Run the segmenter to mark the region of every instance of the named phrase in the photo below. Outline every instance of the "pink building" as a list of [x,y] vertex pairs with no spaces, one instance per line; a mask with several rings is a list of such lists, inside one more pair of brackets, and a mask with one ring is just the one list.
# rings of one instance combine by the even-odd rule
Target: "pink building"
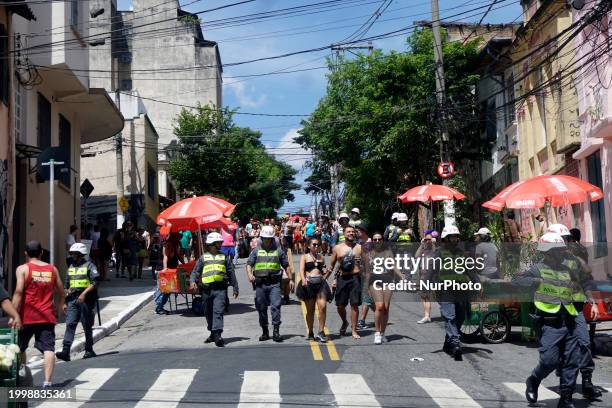
[[[578,70],[568,79],[576,82],[579,103],[578,118],[581,143],[580,149],[573,154],[573,158],[579,161],[579,177],[603,189],[604,199],[581,206],[583,214],[582,225],[583,243],[599,243],[598,248],[591,256],[596,266],[600,266],[597,276],[604,279],[606,273],[612,273],[612,267],[604,262],[607,242],[608,260],[611,255],[612,244],[612,88],[612,56],[609,49],[612,33],[610,22],[612,12],[608,12],[583,30],[574,39],[576,53],[574,66],[569,71]],[[582,11],[573,10],[573,22],[584,21],[583,17],[588,13],[592,13],[593,5],[600,2],[588,2]]]

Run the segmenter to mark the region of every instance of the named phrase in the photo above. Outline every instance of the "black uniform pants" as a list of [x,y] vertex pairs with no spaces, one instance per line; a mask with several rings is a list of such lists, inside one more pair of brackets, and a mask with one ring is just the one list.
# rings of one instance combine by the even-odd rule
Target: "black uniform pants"
[[66,327],[63,342],[64,349],[70,349],[73,342],[77,326],[80,320],[82,324],[85,336],[85,351],[93,351],[93,338],[92,329],[94,321],[94,304],[91,302],[87,302],[77,303],[78,294],[70,295],[67,301],[67,306]]

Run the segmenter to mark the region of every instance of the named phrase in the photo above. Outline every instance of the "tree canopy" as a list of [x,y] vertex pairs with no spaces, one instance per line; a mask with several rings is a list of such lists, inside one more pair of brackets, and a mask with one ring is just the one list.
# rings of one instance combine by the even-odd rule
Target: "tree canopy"
[[[436,99],[434,54],[431,29],[422,29],[412,34],[408,41],[408,51],[403,53],[375,51],[371,56],[362,55],[353,60],[341,58],[335,63],[330,62],[327,91],[310,117],[305,121],[296,142],[313,151],[317,159],[315,168],[339,163],[342,169],[340,176],[346,187],[346,207],[358,206],[374,226],[382,226],[386,215],[398,206],[397,196],[410,187],[430,181],[440,182],[435,170],[440,160],[438,116]],[[478,54],[477,40],[464,44],[460,42],[444,43],[443,50],[448,102],[446,109],[451,142],[450,149],[454,162],[483,157],[486,148],[480,139],[477,104],[474,89],[478,76],[473,73],[473,64]]]
[[179,141],[176,156],[170,162],[169,173],[176,182],[178,189],[192,192],[197,195],[213,195],[237,204],[236,215],[241,218],[253,216],[263,218],[275,215],[275,210],[281,207],[285,201],[292,201],[294,197],[291,191],[300,187],[294,183],[294,177],[297,172],[289,165],[279,161],[269,154],[260,140],[262,134],[249,128],[235,126],[232,118],[233,112],[226,109],[218,110],[205,106],[199,106],[195,111],[183,109],[177,118],[174,133]]

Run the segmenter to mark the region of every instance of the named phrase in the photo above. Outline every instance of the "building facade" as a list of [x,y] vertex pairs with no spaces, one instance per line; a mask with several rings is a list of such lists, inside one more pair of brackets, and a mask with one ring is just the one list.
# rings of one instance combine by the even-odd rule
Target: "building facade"
[[[6,143],[9,163],[6,175],[8,190],[5,208],[8,221],[5,227],[10,236],[8,252],[10,260],[3,265],[5,271],[13,271],[24,259],[23,251],[26,242],[34,239],[40,241],[45,251],[45,258],[52,258],[57,265],[63,266],[67,255],[64,240],[71,224],[78,224],[80,217],[79,193],[81,144],[103,140],[120,131],[123,126],[123,118],[105,90],[91,86],[87,72],[89,65],[89,52],[87,16],[89,12],[88,1],[67,1],[63,2],[36,2],[28,4],[32,16],[14,13],[8,16],[10,28],[8,38],[9,56],[8,78],[9,88],[9,131],[1,144]],[[50,210],[50,184],[41,175],[36,163],[50,158],[61,158],[65,165],[55,167],[56,180],[53,184],[55,211],[51,219]],[[7,275],[5,284],[10,290],[14,284],[13,273]],[[50,232],[50,219],[54,220],[54,232]],[[54,250],[49,254],[52,241]]]

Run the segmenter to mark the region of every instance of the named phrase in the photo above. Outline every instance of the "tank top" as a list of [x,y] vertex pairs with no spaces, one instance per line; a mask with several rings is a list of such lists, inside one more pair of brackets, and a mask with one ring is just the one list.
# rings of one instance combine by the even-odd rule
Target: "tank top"
[[49,323],[56,324],[56,316],[54,308],[54,290],[56,278],[53,265],[38,265],[31,262],[27,263],[28,269],[25,281],[24,298],[23,296],[21,311],[21,318],[24,324]]

